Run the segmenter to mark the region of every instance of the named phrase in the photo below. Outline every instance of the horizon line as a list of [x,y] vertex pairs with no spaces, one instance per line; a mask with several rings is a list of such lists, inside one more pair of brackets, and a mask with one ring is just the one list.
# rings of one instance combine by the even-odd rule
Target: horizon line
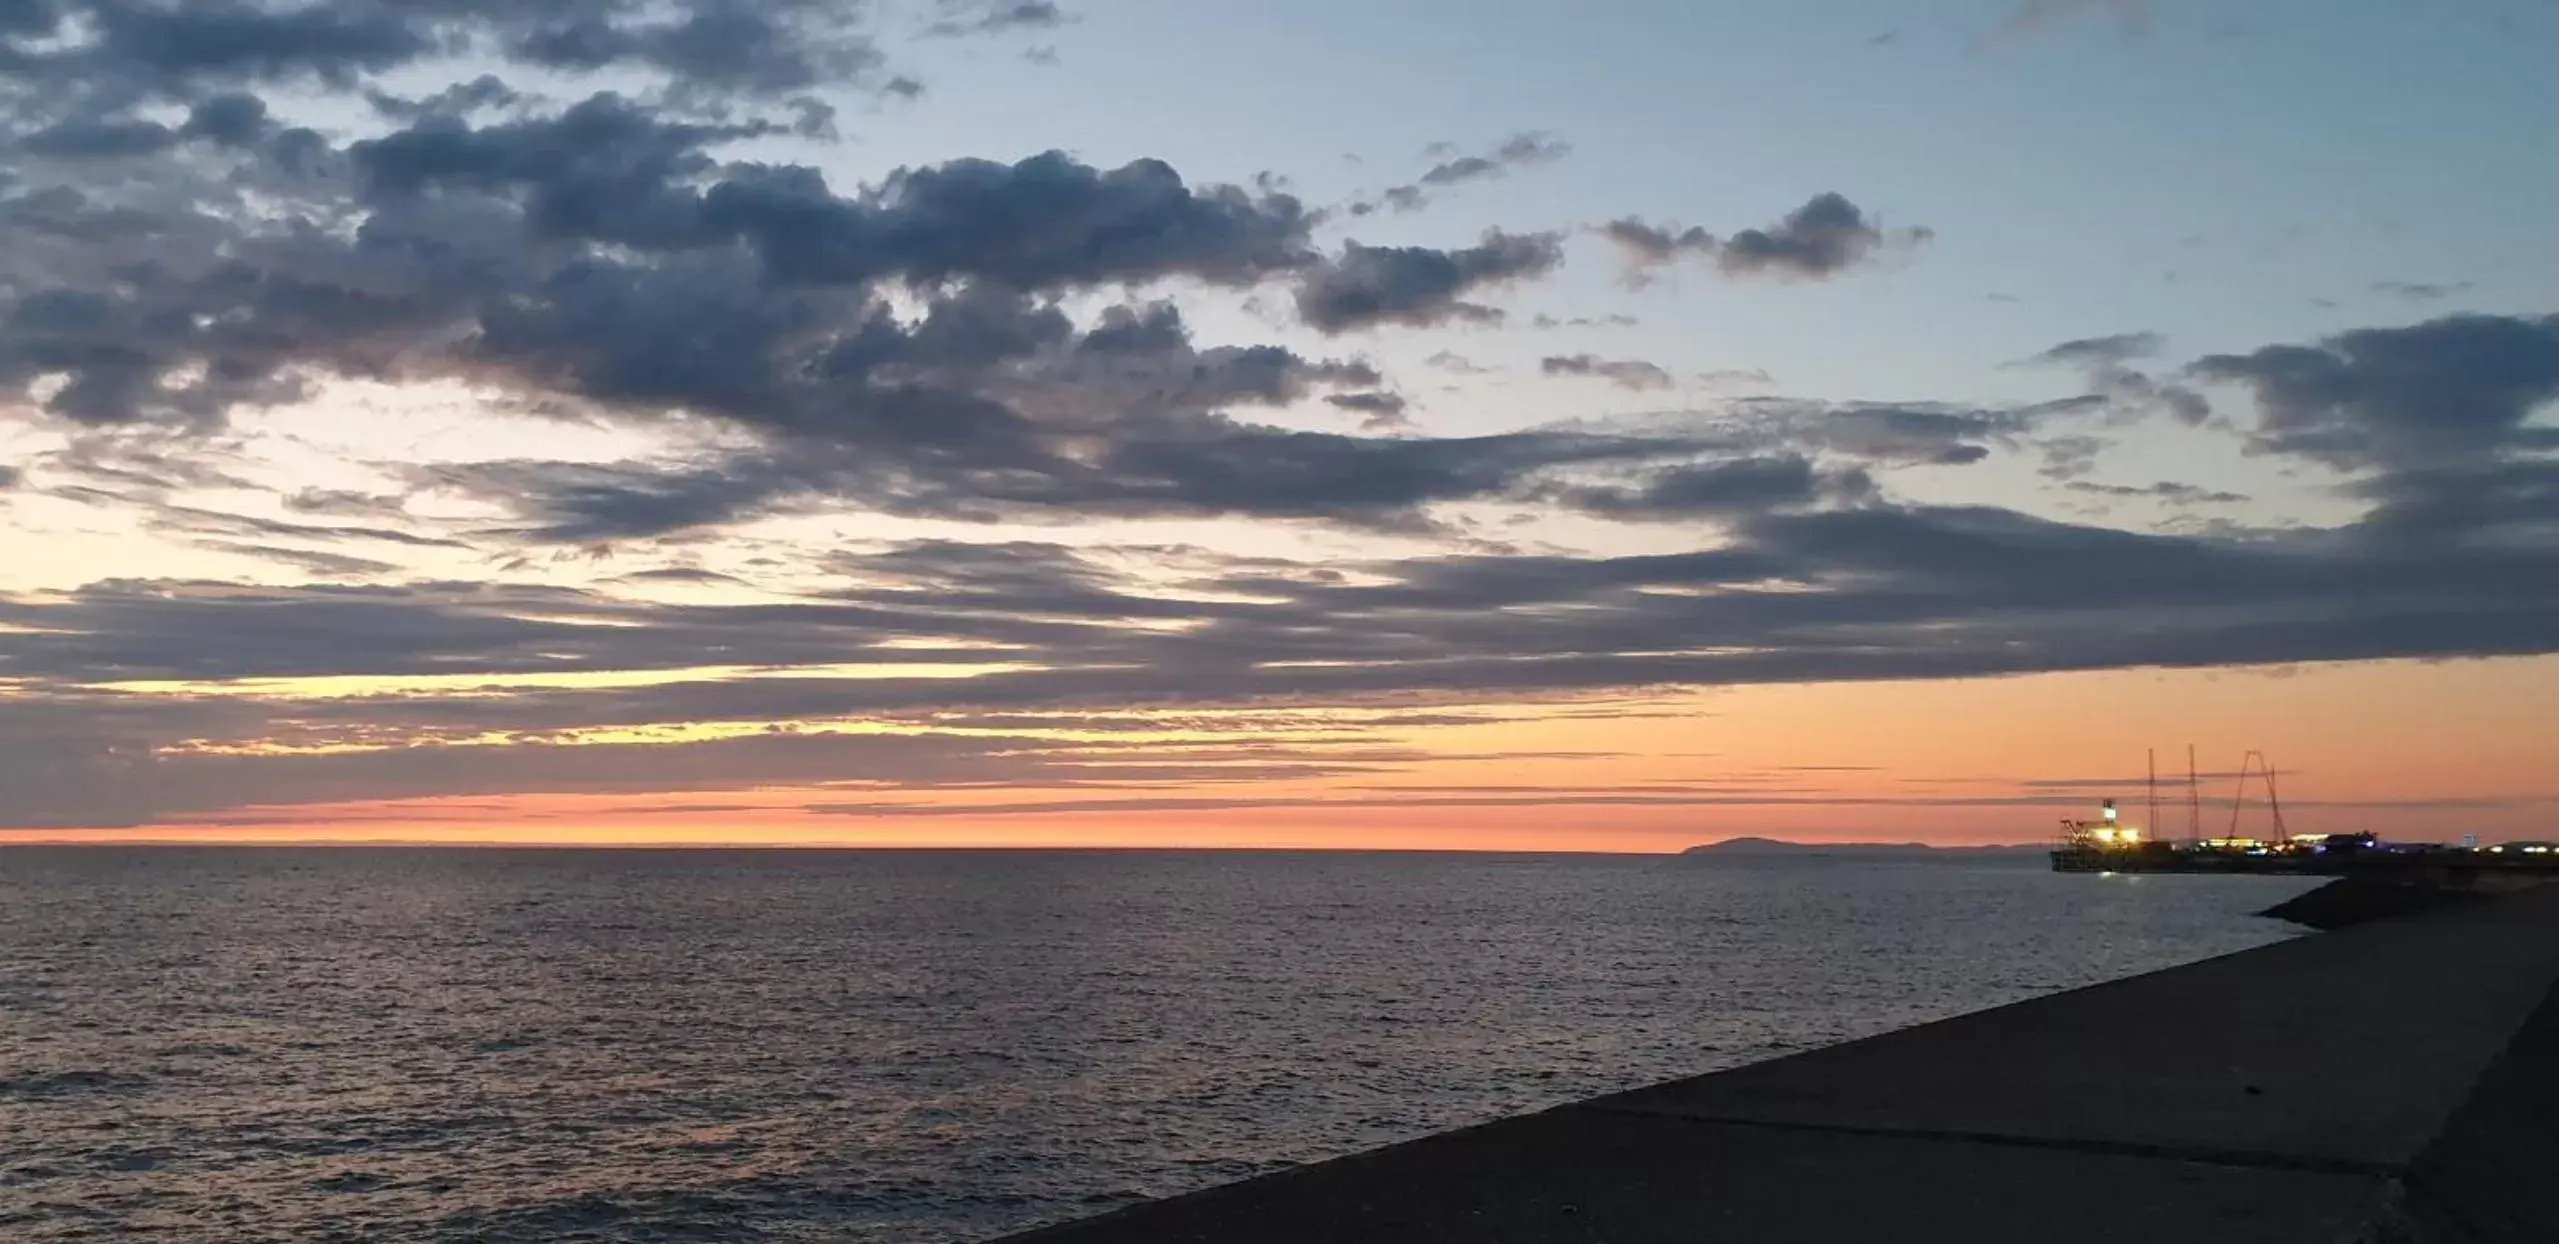
[[0,849],[55,847],[92,848],[168,848],[476,850],[651,851],[1085,853],[1377,854],[1667,856],[1738,842],[1756,842],[1817,849],[1856,850],[2000,851],[2045,849],[2049,843],[1938,844],[1914,841],[1780,839],[1753,834],[1647,850],[1624,850],[1555,848],[1351,846],[1080,844],[909,844],[683,841],[661,842],[525,841],[402,839],[317,839],[311,840],[191,838],[48,838],[0,836]]

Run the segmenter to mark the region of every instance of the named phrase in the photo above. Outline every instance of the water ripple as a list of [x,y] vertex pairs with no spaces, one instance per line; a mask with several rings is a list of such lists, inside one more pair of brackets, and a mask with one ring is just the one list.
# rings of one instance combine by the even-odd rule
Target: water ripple
[[2059,878],[2031,866],[1521,857],[1126,854],[82,850],[0,850],[0,1238],[37,1244],[112,1238],[199,1244],[270,1241],[870,1242],[970,1240],[1579,1097],[1736,1063],[2254,944],[2285,934],[2244,914],[2300,887],[2257,878]]

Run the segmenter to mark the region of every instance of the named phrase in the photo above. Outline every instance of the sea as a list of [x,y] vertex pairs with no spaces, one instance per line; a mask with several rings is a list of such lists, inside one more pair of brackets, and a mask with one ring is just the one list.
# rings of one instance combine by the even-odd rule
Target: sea
[[2251,913],[2307,887],[2297,878],[2054,875],[2038,857],[1638,857],[1452,854],[18,847],[0,850],[0,1239],[11,1241],[966,1242],[1596,1094],[1720,1068],[2276,941],[2295,931]]

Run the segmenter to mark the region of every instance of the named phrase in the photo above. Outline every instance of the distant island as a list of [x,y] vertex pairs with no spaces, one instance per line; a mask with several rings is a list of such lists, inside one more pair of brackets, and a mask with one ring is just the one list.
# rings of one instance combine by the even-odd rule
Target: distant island
[[1798,856],[1802,855],[1921,856],[1940,857],[1955,856],[2014,855],[2038,852],[2046,848],[2028,844],[1965,846],[1937,846],[1916,842],[1889,843],[1873,842],[1801,842],[1759,837],[1738,837],[1686,848],[1682,856]]

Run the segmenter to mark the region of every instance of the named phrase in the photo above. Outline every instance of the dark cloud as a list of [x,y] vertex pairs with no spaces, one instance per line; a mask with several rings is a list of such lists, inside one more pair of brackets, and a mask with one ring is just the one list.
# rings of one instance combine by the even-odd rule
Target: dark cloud
[[209,97],[194,104],[180,133],[185,138],[199,138],[225,147],[248,148],[273,129],[264,101],[254,95],[234,93]]
[[476,127],[452,115],[436,114],[382,138],[359,141],[347,150],[371,203],[396,205],[433,189],[465,189],[496,197],[522,190],[523,217],[537,237],[576,239],[653,249],[676,249],[708,242],[699,195],[686,183],[715,166],[703,148],[714,142],[767,135],[779,128],[769,124],[707,125],[664,121],[652,108],[605,93],[581,102],[557,116]]
[[1596,232],[1620,248],[1631,268],[1638,270],[1670,265],[1689,253],[1711,256],[1717,249],[1717,240],[1702,228],[1652,224],[1636,217],[1624,217],[1596,226]]
[[2354,330],[2311,345],[2270,346],[2246,354],[2209,356],[2190,368],[2199,378],[2240,384],[2250,390],[2257,418],[2246,431],[2253,451],[2297,457],[2351,474],[2341,491],[2371,507],[2353,536],[2400,551],[2547,549],[2559,526],[2559,428],[2546,417],[2559,397],[2559,317],[2457,315],[2406,326]]
[[1107,512],[1139,505],[1160,511],[1174,505],[1192,513],[1329,519],[1395,527],[1424,526],[1423,507],[1442,502],[1495,498],[1516,493],[1528,479],[1558,468],[1639,461],[1679,451],[1676,442],[1556,431],[1537,431],[1462,438],[1367,438],[1236,425],[1163,440],[1130,440],[1117,445],[1103,461],[1106,485],[1073,501],[1074,509]]
[[170,436],[91,434],[75,437],[63,448],[36,457],[48,475],[64,477],[110,491],[115,497],[155,503],[164,501],[169,493],[179,489],[256,490],[258,486],[229,469],[235,460],[232,454]]
[[1029,289],[1188,277],[1220,284],[1249,285],[1314,263],[1308,237],[1316,218],[1292,197],[1225,186],[1192,187],[1161,161],[1142,160],[1104,171],[1053,151],[1011,164],[966,160],[895,172],[876,190],[851,201],[834,196],[814,170],[788,169],[732,178],[703,195],[703,220],[711,231],[749,241],[778,278],[849,285],[893,275],[923,284],[976,277]]
[[2038,446],[2045,460],[2038,473],[2049,479],[2072,480],[2087,475],[2096,469],[2098,456],[2109,446],[2102,438],[2081,434],[2070,434],[2046,438]]
[[286,546],[215,539],[191,541],[196,547],[278,565],[305,577],[305,583],[362,579],[396,572],[401,568],[393,563],[341,553]]
[[2544,457],[2395,469],[2348,485],[2347,493],[2373,506],[2357,530],[2370,538],[2410,548],[2440,548],[2466,546],[2546,548],[2559,533],[2559,461]]
[[0,464],[0,491],[8,491],[16,488],[24,481],[24,473],[21,468],[7,464]]
[[[1827,278],[1862,262],[1887,242],[1887,234],[1858,207],[1836,192],[1818,195],[1768,229],[1745,229],[1724,240],[1715,252],[1718,266],[1730,276],[1773,275],[1814,279]],[[1929,229],[1917,228],[1899,231],[1898,238],[1903,244],[1922,244],[1934,235]]]
[[1541,313],[1532,322],[1534,327],[1541,329],[1633,327],[1641,323],[1637,316],[1620,313],[1612,313],[1604,315],[1563,318]]
[[713,125],[671,120],[643,103],[601,94],[554,116],[476,127],[445,115],[349,149],[375,201],[395,200],[431,189],[466,189],[521,200],[527,222],[544,236],[675,252],[742,242],[762,258],[776,281],[802,286],[857,286],[891,277],[925,285],[982,277],[1025,290],[1186,277],[1242,286],[1310,266],[1312,215],[1291,197],[1228,186],[1193,187],[1160,161],[1142,160],[1105,171],[1054,151],[1010,164],[971,160],[895,170],[877,187],[850,198],[837,196],[818,172],[804,167],[744,167],[703,185],[715,163],[706,146],[780,132],[772,121]]
[[940,9],[943,16],[925,28],[925,37],[947,38],[1005,33],[1020,30],[1049,30],[1065,24],[1071,19],[1058,5],[1047,0],[941,0]]
[[435,469],[424,482],[511,507],[530,522],[516,535],[549,542],[578,543],[645,537],[850,501],[886,513],[983,521],[1069,522],[1097,517],[1236,517],[1306,519],[1385,529],[1420,530],[1433,526],[1427,508],[1443,503],[1531,496],[1540,481],[1560,471],[1681,457],[1702,451],[1704,443],[1672,437],[1536,431],[1467,438],[1377,437],[1301,431],[1214,418],[1182,421],[1149,435],[1120,435],[1085,461],[1032,457],[1015,466],[949,467],[930,473],[809,446],[787,453],[733,453],[686,467],[501,461]]
[[1406,400],[1399,396],[1381,391],[1330,395],[1324,400],[1337,408],[1360,413],[1363,417],[1363,427],[1386,428],[1401,426],[1405,423]]
[[656,583],[663,582],[747,586],[754,586],[736,576],[690,566],[668,566],[637,571],[615,577],[614,582]]
[[2034,356],[2027,362],[2082,367],[2105,365],[2119,365],[2128,361],[2157,355],[2164,348],[2164,338],[2158,333],[2142,332],[2071,340],[2056,345]]
[[637,65],[673,75],[681,91],[788,93],[824,84],[862,81],[884,62],[863,25],[865,7],[809,0],[749,5],[738,0],[692,0],[666,8],[615,5],[613,14],[564,15],[549,21],[520,21],[509,51],[519,58],[555,68],[593,70],[615,65]]
[[2427,302],[2440,300],[2473,288],[2473,283],[2467,281],[2439,283],[2384,280],[2374,282],[2371,287],[2374,292],[2396,297],[2410,302]]
[[[1312,363],[1273,348],[1193,352],[1167,306],[1144,313],[1121,309],[1085,335],[1013,361],[1011,402],[923,450],[794,433],[788,446],[723,451],[686,462],[622,464],[499,462],[421,472],[420,481],[518,511],[524,538],[575,544],[655,535],[842,504],[917,517],[1056,522],[1096,516],[1290,518],[1405,531],[1431,527],[1433,506],[1472,501],[1549,501],[1594,484],[1577,477],[1596,471],[1638,480],[1733,459],[1818,459],[1829,497],[1863,495],[1869,488],[1828,485],[1850,471],[1979,463],[1997,448],[2042,448],[2085,412],[2075,403],[2004,409],[1740,398],[1715,414],[1648,416],[1620,428],[1550,427],[1481,438],[1369,437],[1292,430],[1193,412],[1207,405],[1286,404],[1334,386],[1328,404],[1373,415],[1397,402],[1363,364]],[[1092,367],[1127,368],[1122,385]]]
[[[306,75],[332,85],[345,85],[358,74],[382,71],[434,51],[429,25],[384,6],[321,3],[271,9],[243,3],[154,4],[101,3],[84,7],[98,34],[84,59],[94,65],[157,75],[167,80],[276,81]],[[75,51],[54,54],[66,58],[81,55]]]
[[178,133],[156,122],[129,119],[75,118],[60,121],[26,135],[18,144],[19,150],[32,155],[67,159],[116,158],[152,155],[167,151],[179,141]]
[[2135,416],[2160,411],[2188,426],[2201,425],[2212,416],[2208,401],[2198,392],[2184,385],[2160,379],[2131,365],[2133,361],[2158,355],[2164,347],[2165,339],[2157,333],[2140,332],[2065,341],[2020,362],[2022,366],[2048,365],[2075,368],[2085,376],[2093,396],[2103,399],[2121,414]]
[[1667,468],[1630,485],[1582,486],[1559,490],[1555,498],[1563,504],[1604,517],[1626,520],[1677,520],[1729,516],[1808,506],[1827,501],[1857,501],[1871,498],[1876,491],[1872,479],[1861,469],[1822,471],[1807,457],[1787,456],[1740,459]]
[[2311,346],[2286,345],[2202,358],[2190,369],[2199,379],[2243,385],[2253,394],[2258,417],[2251,439],[2259,451],[2299,456],[2343,469],[2440,467],[2487,462],[2504,452],[2559,447],[2559,436],[2531,419],[2559,394],[2559,317],[2459,315],[2403,327],[2364,329],[2343,333]]
[[1540,165],[1560,160],[1571,152],[1570,145],[1542,133],[1523,133],[1508,140],[1487,155],[1466,157],[1440,163],[1423,173],[1418,181],[1427,186],[1447,186],[1498,174],[1510,168]]
[[481,110],[513,107],[527,102],[524,95],[493,74],[483,74],[471,80],[450,85],[426,96],[415,98],[396,96],[377,90],[366,91],[366,101],[380,114],[395,121],[414,122],[430,116],[466,117]]
[[1584,353],[1564,356],[1546,356],[1541,361],[1541,371],[1547,376],[1583,376],[1603,379],[1621,388],[1640,391],[1672,388],[1675,382],[1668,371],[1659,365],[1644,360],[1609,360]]
[[40,9],[21,6],[15,21],[22,34],[81,28],[93,37],[14,49],[6,70],[17,79],[55,89],[62,116],[95,115],[106,101],[164,100],[186,102],[241,86],[306,85],[353,92],[398,69],[456,57],[483,58],[567,70],[631,69],[662,75],[675,97],[741,93],[772,95],[825,83],[860,82],[882,62],[867,29],[867,7],[816,0],[676,0],[644,5],[621,0],[545,0],[537,4],[487,0],[312,0],[306,3],[227,0],[74,0]]
[[371,518],[400,517],[406,514],[405,498],[395,495],[381,495],[353,491],[305,487],[282,498],[284,508],[298,513]]
[[1431,186],[1450,185],[1491,175],[1499,171],[1503,166],[1490,157],[1467,157],[1437,165],[1422,175],[1421,184]]
[[1385,393],[1369,392],[1365,393],[1339,394],[1328,396],[1326,401],[1338,408],[1378,415],[1388,415],[1399,414],[1406,405],[1400,397]]
[[1391,187],[1381,192],[1376,199],[1358,201],[1351,204],[1348,210],[1354,217],[1367,216],[1383,209],[1391,209],[1401,212],[1418,211],[1430,202],[1422,187],[1416,183]]
[[[577,377],[582,391],[726,412],[778,442],[676,466],[509,463],[440,470],[430,480],[526,510],[540,538],[577,540],[654,534],[830,501],[943,517],[1065,519],[1084,506],[1126,513],[1198,514],[1229,509],[1199,481],[1167,478],[1162,471],[1188,453],[1273,433],[1217,413],[1242,406],[1283,406],[1332,389],[1373,390],[1383,378],[1366,363],[1307,359],[1279,347],[1198,347],[1171,303],[1113,308],[1081,334],[1054,305],[995,287],[971,287],[930,304],[921,318],[906,322],[881,311],[804,362],[781,368],[754,356],[765,347],[745,343],[792,331],[788,321],[769,331],[736,316],[731,339],[661,338],[645,323],[538,322],[492,337],[488,350],[537,358],[568,357],[570,346],[593,351]],[[620,311],[666,305],[617,291],[600,305]],[[1282,508],[1312,517],[1326,508],[1319,489]],[[1366,522],[1361,501],[1347,500],[1343,517]],[[688,285],[697,313],[711,286]],[[1381,453],[1417,452],[1399,443]],[[684,352],[706,352],[697,366]]]
[[172,504],[154,506],[148,522],[156,529],[182,535],[216,535],[270,539],[295,539],[328,542],[354,541],[395,544],[418,548],[470,548],[466,542],[441,536],[423,535],[401,528],[349,525],[313,524]]
[[1725,275],[1735,277],[1772,276],[1822,280],[1861,265],[1886,247],[1915,247],[1933,239],[1933,230],[1921,227],[1887,231],[1850,200],[1834,192],[1817,195],[1772,227],[1745,229],[1721,239],[1698,227],[1650,223],[1638,217],[1620,218],[1595,227],[1595,231],[1619,248],[1631,279],[1639,281],[1688,257],[1710,258]]
[[668,469],[642,464],[595,464],[536,461],[497,461],[420,471],[417,482],[428,488],[446,488],[507,505],[526,515],[535,525],[508,533],[548,543],[579,545],[667,534],[752,519],[803,507],[826,486],[824,474],[796,469],[788,459],[754,454],[697,467]]
[[120,509],[134,516],[145,530],[175,543],[274,563],[308,574],[334,579],[388,573],[400,568],[394,563],[345,551],[348,546],[375,546],[365,553],[385,553],[385,548],[472,550],[469,541],[415,529],[396,499],[367,499],[371,504],[359,510],[342,499],[355,494],[322,494],[306,490],[307,505],[287,497],[285,507],[299,513],[354,513],[375,523],[310,523],[170,501],[172,490],[206,488],[241,489],[251,486],[216,469],[138,447],[89,444],[45,456],[48,477],[95,482],[55,484],[46,491],[57,498]]
[[1340,254],[1309,273],[1295,301],[1304,322],[1328,335],[1391,324],[1431,326],[1452,322],[1492,322],[1503,318],[1499,310],[1465,300],[1464,296],[1478,289],[1502,286],[1547,275],[1561,265],[1563,256],[1558,234],[1512,234],[1489,231],[1477,246],[1448,250],[1419,247],[1372,247],[1349,241]]
[[1779,449],[1843,456],[1874,466],[1954,466],[1974,464],[1989,457],[1994,447],[2017,447],[2051,417],[2048,412],[2031,409],[1970,408],[1928,404],[1853,403],[1829,405],[1786,398],[1758,397],[1733,401],[1743,444],[1760,450]]
[[2162,481],[2141,487],[2097,483],[2076,479],[2064,486],[2074,493],[2122,499],[2150,499],[2173,505],[2236,504],[2250,500],[2245,494],[2208,489],[2195,485],[2170,481]]
[[1413,182],[1387,188],[1375,198],[1352,203],[1349,209],[1353,216],[1365,216],[1386,208],[1405,213],[1427,206],[1432,192],[1487,178],[1500,176],[1513,169],[1551,164],[1570,154],[1570,145],[1540,131],[1515,135],[1500,145],[1482,154],[1454,157],[1450,144],[1432,144],[1431,155],[1452,155],[1436,163]]
[[1700,384],[1721,387],[1763,387],[1775,384],[1775,378],[1763,368],[1721,369],[1697,373],[1696,379]]

